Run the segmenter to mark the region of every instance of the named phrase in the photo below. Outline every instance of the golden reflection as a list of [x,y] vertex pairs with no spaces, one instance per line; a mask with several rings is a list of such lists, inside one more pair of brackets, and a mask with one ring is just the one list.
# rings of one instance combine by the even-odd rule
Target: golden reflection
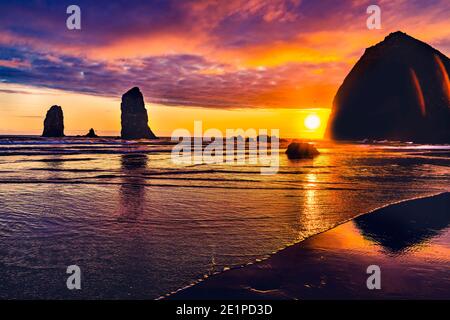
[[317,174],[312,172],[305,174],[306,186],[305,184],[306,189],[304,192],[304,201],[303,208],[300,219],[300,224],[302,229],[307,231],[307,233],[315,233],[324,229],[325,228],[322,223],[321,214],[323,214],[320,209],[320,206],[317,197],[317,183]]
[[314,187],[317,185],[315,184],[317,181],[317,174],[315,173],[309,173],[307,174],[306,175],[306,179],[308,188],[309,187]]
[[318,237],[314,239],[314,246],[321,249],[328,250],[338,250],[361,251],[367,252],[367,254],[377,254],[377,252],[368,248],[373,248],[373,242],[363,237],[354,223],[350,222],[339,226],[339,227],[327,231],[327,237]]
[[401,251],[394,254],[381,244],[373,239],[366,236],[355,221],[350,221],[326,232],[326,236],[313,237],[310,241],[312,246],[317,249],[332,251],[346,251],[354,253],[359,253],[364,256],[377,256],[378,258],[391,259],[397,256],[405,260],[406,259],[410,262],[420,263],[426,260],[428,261],[439,260],[442,262],[446,261],[450,261],[450,248],[447,244],[450,237],[450,231],[448,228],[440,234],[438,234],[425,241],[421,240],[415,243],[412,243],[408,250]]

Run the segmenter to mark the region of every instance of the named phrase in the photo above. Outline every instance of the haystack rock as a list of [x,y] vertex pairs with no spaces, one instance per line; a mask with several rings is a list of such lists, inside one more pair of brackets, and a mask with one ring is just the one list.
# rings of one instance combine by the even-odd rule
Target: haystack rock
[[365,139],[403,141],[411,141],[419,143],[450,143],[450,85],[449,81],[450,61],[445,55],[429,45],[399,31],[389,35],[381,42],[372,47],[368,48],[347,76],[338,91],[334,99],[332,112],[327,130],[327,136],[339,140],[361,140]]
[[308,143],[302,142],[293,142],[289,144],[287,149],[285,153],[286,153],[289,159],[297,159],[312,158],[318,155],[319,155],[319,151],[316,149],[314,145]]
[[143,138],[152,139],[156,139],[156,137],[150,129],[148,125],[148,117],[144,102],[143,96],[138,87],[134,87],[127,92],[122,96],[121,111],[121,123],[122,127],[121,134],[122,139],[139,139]]
[[54,105],[47,112],[46,117],[44,121],[44,130],[42,136],[45,137],[64,137],[64,121],[62,108],[60,106]]
[[98,137],[93,128],[91,128],[87,134],[85,136],[89,138],[94,138]]

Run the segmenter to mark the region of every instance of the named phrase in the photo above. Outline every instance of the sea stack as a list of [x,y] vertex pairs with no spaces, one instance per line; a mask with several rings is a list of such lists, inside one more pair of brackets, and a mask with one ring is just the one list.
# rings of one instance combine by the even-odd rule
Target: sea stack
[[46,117],[44,121],[44,130],[42,136],[45,137],[64,137],[64,121],[62,108],[60,106],[54,105],[47,112]]
[[287,149],[285,153],[287,154],[288,158],[293,160],[296,159],[309,159],[313,158],[318,155],[319,155],[319,152],[314,145],[304,142],[293,142],[289,144]]
[[89,138],[94,138],[98,137],[93,128],[91,128],[87,134],[85,136]]
[[122,96],[121,109],[121,126],[122,124],[121,135],[121,139],[139,139],[143,138],[150,139],[156,139],[156,137],[150,129],[148,125],[148,117],[144,102],[144,99],[142,94],[138,87],[134,87],[127,92]]
[[372,47],[368,48],[347,76],[338,91],[334,99],[332,112],[328,125],[327,136],[337,140],[377,140],[410,141],[420,143],[450,143],[450,85],[449,81],[450,61],[445,55],[429,45],[399,31],[389,35],[381,42]]

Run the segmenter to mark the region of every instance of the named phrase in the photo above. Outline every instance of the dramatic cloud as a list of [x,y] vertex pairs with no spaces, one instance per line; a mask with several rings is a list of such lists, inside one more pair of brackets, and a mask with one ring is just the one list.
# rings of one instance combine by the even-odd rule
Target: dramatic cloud
[[449,22],[450,4],[447,0],[423,1],[378,1],[382,11],[382,31],[370,31],[365,27],[366,9],[371,1],[360,0],[346,1],[279,0],[265,1],[255,0],[199,1],[195,0],[133,1],[77,1],[82,13],[82,30],[70,31],[65,27],[66,9],[72,1],[0,1],[0,82],[21,84],[105,96],[117,97],[131,86],[139,85],[143,90],[148,101],[163,104],[223,108],[267,107],[294,108],[329,107],[334,93],[346,74],[365,48],[381,40],[387,33],[400,29],[435,46],[446,54],[449,50]]
[[[183,105],[228,108],[253,107],[299,107],[299,102],[314,103],[314,99],[320,99],[320,92],[316,92],[319,98],[315,98],[307,93],[315,86],[324,93],[331,93],[339,71],[339,65],[334,63],[315,64],[286,64],[269,70],[265,67],[241,69],[228,65],[211,62],[200,56],[192,55],[174,55],[156,56],[139,59],[122,59],[111,62],[100,62],[68,56],[57,56],[22,50],[0,48],[1,52],[6,52],[13,57],[14,64],[0,63],[0,81],[99,95],[110,96],[117,96],[129,88],[136,85],[143,89],[148,101],[169,105]],[[325,69],[328,74],[328,81],[323,81],[322,74]]]

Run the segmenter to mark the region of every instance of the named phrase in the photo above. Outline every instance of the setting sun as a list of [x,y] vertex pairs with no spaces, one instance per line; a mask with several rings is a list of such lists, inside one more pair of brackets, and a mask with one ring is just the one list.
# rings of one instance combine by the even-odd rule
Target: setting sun
[[310,130],[315,130],[318,128],[319,128],[321,122],[319,117],[315,114],[310,114],[305,118],[304,123],[305,127],[309,129]]

